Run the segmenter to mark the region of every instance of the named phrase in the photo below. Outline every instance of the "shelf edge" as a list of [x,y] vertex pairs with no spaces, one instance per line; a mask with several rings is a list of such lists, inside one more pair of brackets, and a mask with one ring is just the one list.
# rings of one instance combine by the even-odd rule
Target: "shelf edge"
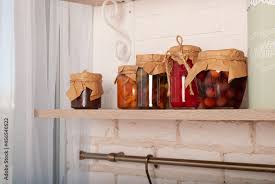
[[83,119],[106,120],[162,120],[175,120],[198,121],[275,121],[275,110],[251,110],[247,109],[239,110],[84,110],[62,109],[50,110],[34,110],[34,116],[37,118],[53,118],[72,119],[79,118]]

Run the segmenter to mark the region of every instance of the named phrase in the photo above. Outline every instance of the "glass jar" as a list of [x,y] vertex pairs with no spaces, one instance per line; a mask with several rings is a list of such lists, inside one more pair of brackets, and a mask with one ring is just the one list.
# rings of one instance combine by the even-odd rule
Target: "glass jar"
[[101,108],[101,97],[103,93],[102,82],[102,76],[101,74],[91,73],[84,71],[84,72],[71,75],[71,81],[69,90],[67,91],[67,95],[71,102],[71,107],[75,109],[97,109]]
[[167,108],[168,102],[167,92],[168,88],[166,70],[164,61],[165,57],[164,55],[154,54],[148,54],[144,55],[137,55],[137,64],[138,68],[137,75],[138,97],[138,108],[143,109],[163,109]]
[[193,66],[197,59],[198,55],[201,50],[199,47],[188,45],[182,45],[182,38],[178,35],[177,40],[180,45],[170,48],[168,57],[167,62],[167,71],[169,78],[169,93],[171,106],[174,108],[197,108],[199,104],[199,97],[197,85],[195,80],[190,83],[190,84],[186,86],[186,78],[190,70]]
[[[240,108],[246,87],[247,79],[247,72],[246,59],[243,52],[233,49],[227,49],[229,50],[207,51],[201,52],[198,58],[198,62],[194,66],[190,72],[190,76],[196,75],[200,96],[201,102],[199,108],[207,109],[220,108],[233,108],[237,109]],[[188,81],[191,78],[187,78]]]
[[137,81],[138,85],[137,89],[138,93],[138,105],[137,103],[138,108],[149,109],[149,74],[144,71],[143,68],[139,67],[137,71]]
[[86,88],[81,94],[80,96],[75,99],[76,100],[71,101],[71,107],[75,109],[97,109],[101,108],[101,98],[99,98],[94,100],[90,100],[90,97],[92,93],[92,90],[88,88]]
[[252,5],[252,3],[258,4],[248,9],[248,51],[249,49],[248,74],[249,78],[248,82],[249,104],[249,108],[254,109],[271,109],[275,110],[275,82],[271,80],[275,79],[275,23],[274,19],[275,15],[275,1],[268,0],[264,1],[261,1],[250,1]]
[[[186,90],[185,87],[185,80],[188,74],[188,72],[184,65],[179,64],[175,61],[171,61],[173,62],[173,68],[170,75],[170,85],[171,83],[170,90],[170,102],[172,107],[177,108],[197,108],[199,103],[198,92],[197,84],[194,80],[191,85],[187,86]],[[188,59],[187,63],[191,69],[192,65],[193,67],[192,60]],[[189,90],[192,88],[193,91]]]
[[136,78],[137,66],[129,65],[119,66],[119,72],[116,80],[117,86],[117,100],[118,108],[123,109],[136,109],[137,107],[137,85]]

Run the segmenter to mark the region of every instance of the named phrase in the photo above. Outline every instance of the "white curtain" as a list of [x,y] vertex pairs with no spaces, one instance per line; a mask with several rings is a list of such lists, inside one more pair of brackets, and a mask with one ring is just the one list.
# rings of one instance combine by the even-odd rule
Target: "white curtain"
[[14,0],[14,27],[15,32],[14,36],[15,44],[15,99],[14,126],[13,175],[13,183],[28,184],[35,183],[53,183],[54,179],[53,175],[54,153],[54,121],[37,119],[33,118],[33,109],[45,109],[54,108],[56,94],[55,92],[58,61],[59,41],[58,35],[56,7],[58,0]]
[[[66,109],[70,108],[70,103],[65,94],[69,86],[70,76],[71,73],[80,72],[84,70],[93,71],[93,33],[94,29],[93,24],[93,17],[94,11],[93,7],[88,5],[86,6],[76,3],[69,3],[65,1],[60,1],[59,7],[60,17],[60,98],[60,107]],[[67,166],[62,170],[67,172],[63,173],[64,177],[64,182],[69,184],[82,183],[89,183],[89,178],[83,176],[80,168],[79,153],[80,149],[90,150],[86,148],[81,143],[80,137],[87,131],[87,125],[93,123],[93,121],[87,121],[77,119],[73,120],[61,120],[61,146],[64,145],[61,149],[64,153],[61,158],[61,166]],[[60,173],[61,177],[62,173]]]
[[[0,0],[0,67],[0,128],[0,184],[11,183],[12,163],[12,155],[11,153],[13,144],[12,143],[12,128],[13,123],[12,119],[13,97],[13,91],[14,93],[13,84],[13,66],[14,62],[13,57],[13,2],[11,1]],[[8,169],[8,171],[4,170]]]
[[[65,93],[69,85],[69,75],[74,72],[79,72],[85,69],[93,71],[93,12],[93,7],[80,5],[75,3],[70,3],[58,0],[0,0],[0,23],[1,27],[0,32],[0,39],[5,38],[5,42],[9,40],[9,51],[1,48],[7,48],[8,45],[1,40],[0,56],[2,61],[2,53],[9,54],[11,58],[6,58],[7,65],[1,65],[1,77],[7,74],[2,71],[9,71],[10,79],[3,81],[1,80],[0,86],[2,87],[3,82],[7,83],[5,94],[12,94],[10,100],[5,103],[10,105],[14,98],[14,105],[12,111],[13,116],[12,137],[12,148],[11,173],[12,183],[24,184],[75,183],[82,181],[88,181],[89,179],[81,176],[79,168],[79,149],[89,150],[84,147],[80,147],[80,135],[84,135],[86,123],[76,123],[75,121],[43,120],[34,118],[34,109],[69,108],[70,104],[66,98]],[[3,20],[7,18],[1,15],[9,10],[10,19],[10,25],[3,26]],[[60,137],[55,137],[55,130],[61,132]],[[0,100],[7,98],[1,93]],[[9,62],[13,60],[15,64]],[[5,36],[9,33],[10,37]],[[0,180],[0,184],[4,183]]]
[[[11,77],[10,80],[2,81],[7,83],[5,94],[13,94],[11,99],[14,99],[12,136],[13,137],[12,162],[11,173],[12,183],[24,184],[75,183],[80,181],[79,168],[79,151],[81,128],[82,124],[77,124],[73,121],[43,120],[34,118],[34,109],[69,108],[69,103],[64,94],[68,88],[69,82],[69,74],[73,72],[79,72],[85,69],[92,71],[92,57],[93,49],[92,45],[93,33],[93,7],[80,5],[57,0],[1,0],[0,8],[10,12],[10,25],[5,27],[4,33],[10,33],[10,46],[11,58],[8,58],[7,66]],[[54,131],[60,131],[62,135],[56,137]],[[8,37],[2,36],[3,31],[0,29],[1,37],[7,41]],[[3,2],[10,5],[9,10],[6,6],[2,6]],[[2,17],[3,12],[1,11],[0,26],[4,17]],[[1,48],[8,46],[1,41]],[[15,64],[13,66],[8,62],[13,59]],[[0,49],[0,53],[5,52],[8,54],[7,50]],[[1,78],[4,73],[1,66]],[[12,79],[14,77],[14,88],[11,88],[13,84]],[[1,93],[1,100],[6,99]],[[10,100],[5,104],[12,104]],[[9,90],[13,89],[14,94]],[[66,146],[66,142],[71,143]]]

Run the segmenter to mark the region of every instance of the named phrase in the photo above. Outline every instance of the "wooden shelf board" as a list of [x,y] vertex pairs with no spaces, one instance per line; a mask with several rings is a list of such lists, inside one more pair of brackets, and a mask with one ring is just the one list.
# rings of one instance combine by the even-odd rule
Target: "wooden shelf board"
[[[90,5],[97,6],[101,6],[104,1],[105,0],[62,0],[65,1],[77,3]],[[124,0],[117,0],[117,2],[124,2]]]
[[34,116],[38,118],[55,118],[72,119],[79,118],[83,119],[106,120],[108,119],[113,120],[175,120],[198,121],[275,121],[275,110],[251,110],[247,109],[237,110],[114,110],[116,109],[110,110],[105,109],[97,110],[84,110],[62,109],[51,110],[34,110]]

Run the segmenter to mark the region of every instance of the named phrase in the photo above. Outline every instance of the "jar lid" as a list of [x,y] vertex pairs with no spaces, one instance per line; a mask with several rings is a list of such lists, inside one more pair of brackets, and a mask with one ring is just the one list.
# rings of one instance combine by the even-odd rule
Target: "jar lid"
[[85,69],[83,72],[79,73],[71,74],[71,76],[70,77],[72,82],[75,81],[101,81],[102,79],[102,75],[98,73],[93,73],[87,72]]
[[162,62],[165,60],[165,55],[159,54],[145,54],[143,55],[137,55],[136,58],[136,65],[139,67],[143,67],[144,65],[145,64],[149,62],[153,62],[157,63]]
[[119,74],[120,75],[124,75],[128,77],[134,81],[136,81],[136,75],[138,68],[138,66],[134,65],[121,65],[123,66],[119,66],[118,71],[118,76],[116,78],[114,83],[116,83],[118,79]]
[[171,47],[168,52],[171,55],[169,56],[178,57],[180,56],[185,58],[190,59],[192,60],[193,64],[197,61],[198,54],[201,52],[201,48],[197,46],[191,45],[183,45],[183,39],[182,37],[178,35],[176,38],[176,40],[178,44],[178,46]]
[[135,74],[137,71],[138,67],[135,65],[121,65],[123,66],[119,66],[118,69],[118,73],[128,73]]
[[193,45],[183,45],[183,39],[179,34],[176,39],[178,43],[178,45],[170,48],[169,50],[170,54],[174,55],[180,53],[185,54],[183,55],[187,55],[192,58],[193,58],[197,57],[199,52],[201,52],[201,48]]
[[246,62],[246,58],[244,52],[236,49],[225,49],[221,50],[212,50],[204,51],[199,53],[198,60],[202,61],[203,60],[216,60],[214,61],[220,60],[235,61],[239,61]]

